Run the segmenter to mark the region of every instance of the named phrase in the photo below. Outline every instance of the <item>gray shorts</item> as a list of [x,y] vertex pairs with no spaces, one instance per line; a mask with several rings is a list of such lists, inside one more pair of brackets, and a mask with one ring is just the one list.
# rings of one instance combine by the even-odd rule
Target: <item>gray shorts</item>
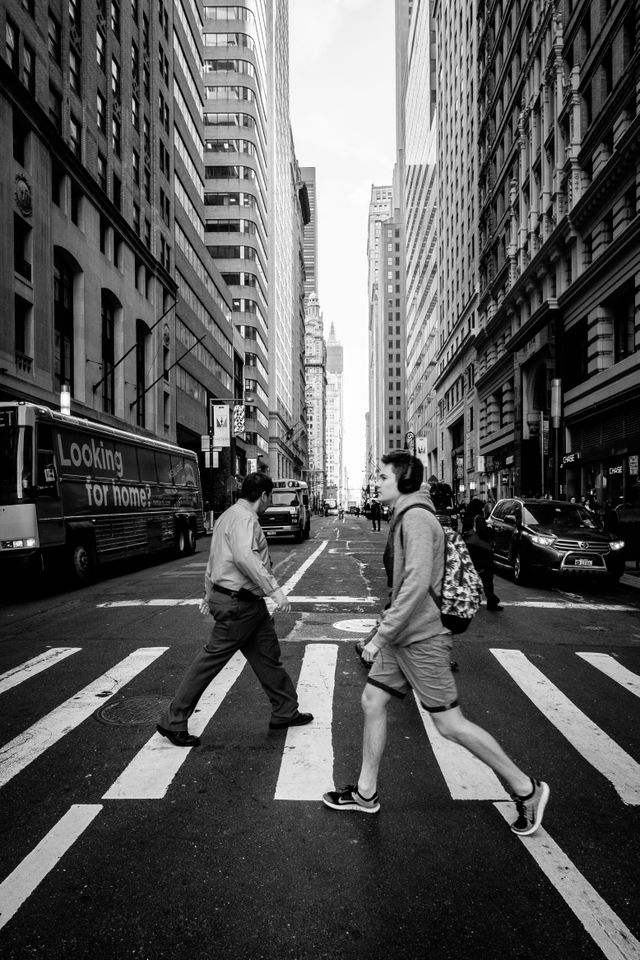
[[450,634],[443,634],[400,647],[386,645],[375,658],[370,669],[367,682],[384,690],[402,699],[410,689],[414,690],[423,707],[429,712],[441,712],[458,706],[458,692],[451,668],[452,639]]

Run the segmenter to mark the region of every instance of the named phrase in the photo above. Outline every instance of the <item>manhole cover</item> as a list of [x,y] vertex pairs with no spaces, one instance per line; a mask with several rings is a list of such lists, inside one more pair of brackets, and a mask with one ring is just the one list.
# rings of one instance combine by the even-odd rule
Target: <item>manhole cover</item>
[[105,704],[96,711],[94,715],[99,722],[110,725],[128,725],[132,726],[156,723],[168,702],[168,698],[156,697],[132,697]]
[[376,620],[372,619],[352,619],[348,620],[343,620],[333,624],[334,630],[359,633],[367,633],[376,625]]

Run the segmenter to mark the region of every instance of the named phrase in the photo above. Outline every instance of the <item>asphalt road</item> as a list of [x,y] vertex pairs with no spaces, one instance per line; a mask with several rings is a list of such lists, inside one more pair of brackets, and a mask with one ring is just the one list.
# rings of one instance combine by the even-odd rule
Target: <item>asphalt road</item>
[[549,782],[553,791],[542,832],[524,842],[507,829],[513,808],[499,785],[435,739],[412,697],[392,706],[387,750],[379,786],[382,808],[378,816],[330,812],[318,801],[322,790],[354,781],[359,768],[361,731],[360,692],[367,676],[352,647],[387,596],[380,560],[387,529],[375,534],[364,518],[313,518],[312,539],[302,544],[272,543],[271,550],[278,577],[293,597],[292,614],[276,617],[285,663],[317,723],[288,733],[268,731],[269,704],[249,668],[234,663],[193,719],[204,727],[201,747],[180,752],[154,734],[156,717],[209,628],[198,612],[208,540],[191,559],[128,565],[77,591],[55,583],[35,597],[13,586],[0,601],[0,951],[1,960],[296,960],[517,958],[638,960],[640,956],[640,591],[624,586],[611,592],[575,585],[518,587],[506,577],[496,578],[504,612],[480,612],[469,632],[456,642],[460,699],[467,715],[490,730],[522,767]]

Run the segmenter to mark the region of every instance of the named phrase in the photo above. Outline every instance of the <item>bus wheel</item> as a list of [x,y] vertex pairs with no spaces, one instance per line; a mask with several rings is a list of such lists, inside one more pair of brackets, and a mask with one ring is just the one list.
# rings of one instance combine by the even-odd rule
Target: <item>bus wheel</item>
[[85,543],[79,542],[72,545],[70,549],[70,557],[72,573],[77,582],[82,583],[90,582],[94,572],[94,562],[90,552]]
[[189,555],[196,553],[196,535],[194,530],[190,525],[186,532],[186,541],[187,539],[186,553]]

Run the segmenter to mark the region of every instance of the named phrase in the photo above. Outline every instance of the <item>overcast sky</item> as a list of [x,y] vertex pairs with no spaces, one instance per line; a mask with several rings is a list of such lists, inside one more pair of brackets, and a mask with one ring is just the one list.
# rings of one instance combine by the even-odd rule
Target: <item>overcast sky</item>
[[289,0],[290,38],[290,108],[296,153],[300,166],[316,166],[318,227],[318,289],[327,338],[331,323],[344,346],[345,415],[344,452],[350,487],[361,487],[365,450],[365,414],[368,408],[368,325],[366,244],[368,207],[371,185],[391,184],[395,154],[394,0]]

